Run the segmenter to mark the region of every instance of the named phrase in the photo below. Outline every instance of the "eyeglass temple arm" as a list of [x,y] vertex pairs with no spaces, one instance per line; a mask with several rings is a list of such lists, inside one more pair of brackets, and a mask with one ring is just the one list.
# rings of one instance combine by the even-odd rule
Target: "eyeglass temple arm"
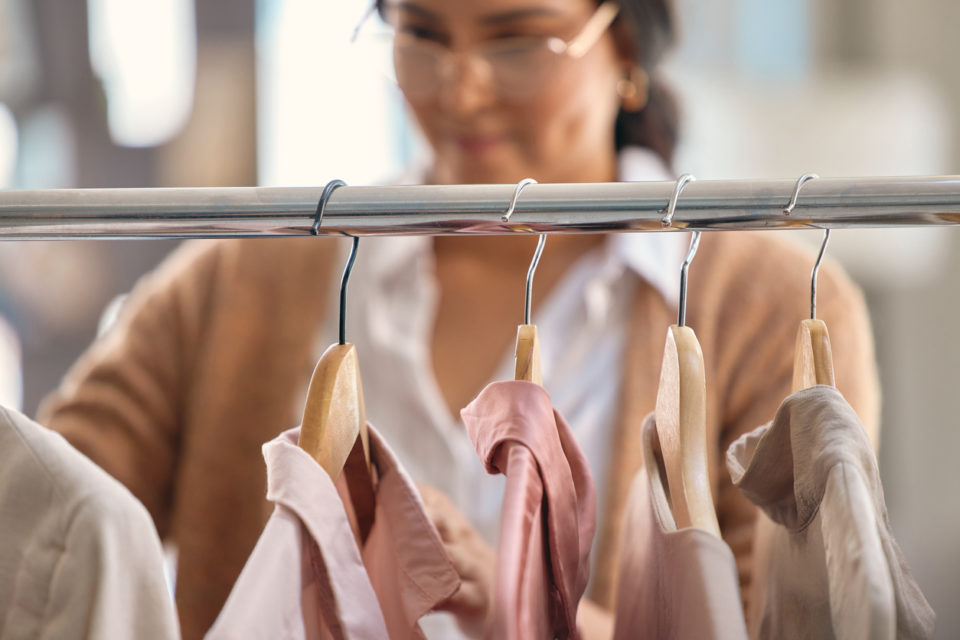
[[620,8],[616,2],[604,2],[597,10],[577,36],[567,44],[566,51],[571,57],[578,58],[587,53],[597,42],[612,23],[619,12]]

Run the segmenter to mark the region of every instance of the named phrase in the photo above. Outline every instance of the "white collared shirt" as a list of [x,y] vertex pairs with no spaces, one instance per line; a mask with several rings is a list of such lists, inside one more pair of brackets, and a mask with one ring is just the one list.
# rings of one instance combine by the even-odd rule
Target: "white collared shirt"
[[[504,478],[486,473],[458,416],[451,414],[441,393],[432,366],[430,348],[439,295],[431,237],[363,238],[349,286],[346,336],[358,349],[368,419],[380,430],[416,483],[427,483],[443,491],[489,543],[496,545]],[[549,391],[554,405],[568,421],[594,475],[598,504],[603,509],[620,391],[622,359],[628,332],[629,311],[638,276],[652,285],[674,307],[679,296],[679,269],[688,238],[687,234],[667,233],[611,234],[603,245],[579,258],[532,313],[540,339],[544,387]],[[646,149],[630,148],[620,153],[619,166],[621,180],[673,180],[660,158]],[[318,347],[325,348],[337,336],[339,270],[335,270],[326,322]],[[504,353],[491,381],[513,379],[514,349]]]

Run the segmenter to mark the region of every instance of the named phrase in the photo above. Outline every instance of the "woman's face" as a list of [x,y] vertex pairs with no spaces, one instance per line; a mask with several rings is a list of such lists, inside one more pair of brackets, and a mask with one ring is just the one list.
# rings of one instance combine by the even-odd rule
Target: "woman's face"
[[[434,153],[433,181],[444,183],[511,183],[530,176],[542,182],[602,181],[615,179],[614,123],[620,102],[615,88],[624,71],[609,28],[589,51],[578,58],[541,51],[512,58],[512,43],[544,42],[547,37],[566,42],[577,36],[598,7],[593,0],[386,0],[387,17],[399,34],[396,49],[398,82]],[[413,42],[437,54],[438,65],[423,64],[421,57],[401,51],[401,42]],[[424,91],[424,70],[435,81]],[[520,82],[508,76],[520,69]],[[523,60],[523,64],[511,64],[510,60]],[[501,61],[491,65],[484,60]]]

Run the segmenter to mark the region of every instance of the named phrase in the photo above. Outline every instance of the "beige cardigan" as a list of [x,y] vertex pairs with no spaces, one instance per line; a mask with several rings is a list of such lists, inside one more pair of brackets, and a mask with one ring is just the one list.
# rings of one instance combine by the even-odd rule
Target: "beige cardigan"
[[[177,601],[184,638],[199,638],[215,619],[269,515],[260,445],[299,421],[303,394],[320,345],[310,344],[324,316],[326,299],[318,283],[330,282],[337,240],[310,238],[189,242],[138,284],[112,330],[90,347],[39,411],[39,421],[55,429],[121,481],[148,507],[163,538],[172,538],[179,547]],[[737,558],[742,586],[748,585],[755,508],[731,485],[720,455],[736,437],[772,419],[779,402],[790,392],[794,339],[799,323],[809,312],[809,274],[814,257],[772,233],[717,232],[706,234],[691,271],[687,321],[700,338],[706,367],[708,439],[716,443],[710,458],[721,529]],[[621,516],[631,480],[641,464],[640,429],[644,416],[653,409],[667,326],[675,322],[675,312],[651,286],[641,280],[634,300],[610,476],[607,503],[599,506],[600,555],[590,597],[612,607]],[[828,263],[821,272],[817,316],[825,320],[831,333],[838,385],[876,440],[879,400],[871,331],[862,295],[847,277]]]

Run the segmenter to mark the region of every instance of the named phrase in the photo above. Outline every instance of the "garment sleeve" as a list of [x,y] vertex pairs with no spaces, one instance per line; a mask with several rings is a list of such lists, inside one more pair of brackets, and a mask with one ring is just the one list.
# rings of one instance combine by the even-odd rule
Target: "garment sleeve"
[[[809,316],[809,279],[797,278],[798,265],[808,265],[808,259],[794,260],[782,255],[765,261],[775,271],[765,278],[757,278],[741,305],[727,303],[729,317],[722,324],[736,326],[718,346],[719,376],[727,385],[718,395],[720,406],[713,407],[719,423],[717,458],[710,461],[714,472],[714,488],[722,534],[736,557],[742,592],[746,596],[752,575],[751,558],[754,542],[757,509],[732,483],[724,463],[726,449],[736,438],[770,421],[781,402],[792,392],[792,376],[796,335],[802,319]],[[877,445],[879,428],[880,396],[872,332],[867,308],[861,292],[839,267],[828,262],[820,272],[817,317],[826,323],[831,343],[837,387],[858,414],[873,444]]]
[[214,273],[218,263],[218,242],[195,241],[182,244],[158,269],[144,277],[133,290],[112,327],[85,352],[66,375],[59,388],[43,401],[36,421],[62,434],[70,443],[123,484],[146,506],[162,538],[169,529],[169,512],[185,398],[190,387],[194,358],[202,345],[203,316],[209,304]]
[[180,637],[172,596],[166,584],[161,544],[149,516],[140,504],[121,487],[116,486],[116,491],[91,494],[74,506],[69,519],[61,554],[51,578],[46,609],[49,618],[44,622],[42,639],[89,638],[93,639],[142,638],[173,640]]

